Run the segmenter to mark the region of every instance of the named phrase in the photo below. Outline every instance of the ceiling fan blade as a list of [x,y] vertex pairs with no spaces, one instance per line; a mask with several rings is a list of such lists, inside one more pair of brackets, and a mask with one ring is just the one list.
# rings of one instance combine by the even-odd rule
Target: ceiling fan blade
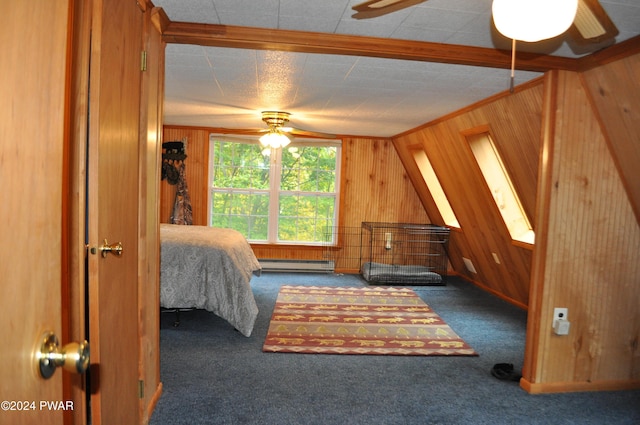
[[612,39],[620,33],[617,28],[601,5],[598,0],[579,0],[577,12],[572,28],[571,34],[575,41],[580,44],[595,43],[601,43]]
[[222,128],[216,128],[217,132],[224,134],[228,134],[251,135],[258,135],[266,133],[270,130],[269,129],[259,128],[246,128],[242,129]]
[[368,19],[384,15],[425,2],[426,0],[371,0],[351,7],[357,12],[351,16],[356,19]]
[[288,133],[292,135],[312,137],[333,139],[337,137],[335,134],[326,133],[306,130],[290,127],[282,127],[281,130],[286,133]]

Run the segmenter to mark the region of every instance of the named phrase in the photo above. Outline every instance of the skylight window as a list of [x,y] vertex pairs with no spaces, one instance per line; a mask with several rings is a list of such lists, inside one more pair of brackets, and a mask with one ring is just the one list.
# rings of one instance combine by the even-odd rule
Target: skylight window
[[420,149],[413,149],[412,151],[413,157],[431,194],[442,217],[446,225],[453,227],[460,228],[458,221],[446,196],[438,178],[424,150]]
[[513,240],[533,245],[535,235],[507,172],[489,132],[478,133],[465,135],[467,140],[498,208]]

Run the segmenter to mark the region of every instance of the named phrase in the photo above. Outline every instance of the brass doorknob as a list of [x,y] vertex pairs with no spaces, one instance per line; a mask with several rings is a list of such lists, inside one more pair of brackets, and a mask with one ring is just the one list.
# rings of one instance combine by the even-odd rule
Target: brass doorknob
[[114,244],[109,244],[107,240],[108,239],[104,239],[103,245],[99,248],[101,252],[103,257],[106,257],[109,252],[113,253],[113,254],[118,256],[122,255],[123,249],[122,243],[118,242]]
[[46,379],[50,378],[54,373],[57,367],[61,367],[71,373],[77,373],[81,374],[85,373],[89,366],[89,357],[90,359],[89,345],[86,340],[80,343],[74,342],[68,343],[59,350],[59,341],[53,332],[48,331],[43,334],[41,341],[39,350],[36,354],[39,370],[42,377]]

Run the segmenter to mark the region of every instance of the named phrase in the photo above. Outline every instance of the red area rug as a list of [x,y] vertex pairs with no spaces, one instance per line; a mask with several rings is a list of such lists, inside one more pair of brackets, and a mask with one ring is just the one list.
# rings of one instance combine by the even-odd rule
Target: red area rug
[[412,289],[379,287],[371,288],[292,286],[281,286],[263,348],[265,352],[392,355],[447,356],[476,356],[476,352],[457,335]]

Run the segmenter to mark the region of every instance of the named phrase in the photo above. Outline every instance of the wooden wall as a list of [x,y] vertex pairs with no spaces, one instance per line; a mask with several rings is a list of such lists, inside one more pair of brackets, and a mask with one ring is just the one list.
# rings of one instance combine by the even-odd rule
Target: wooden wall
[[[638,165],[640,161],[640,96],[640,55],[636,54],[581,72],[548,72],[543,79],[518,88],[515,94],[494,97],[394,138],[398,152],[430,217],[438,224],[443,223],[412,156],[412,150],[423,149],[431,161],[462,227],[452,235],[451,263],[456,271],[472,279],[480,286],[518,305],[528,308],[528,329],[522,387],[532,393],[640,388],[640,247]],[[464,133],[475,128],[489,129],[536,233],[535,247],[528,247],[511,241],[463,137]],[[552,329],[553,310],[557,307],[567,307],[571,328],[568,336],[556,336]],[[461,256],[472,259],[478,273],[470,273],[459,260]],[[491,256],[496,252],[502,264],[497,264]]]
[[[529,392],[548,392],[640,388],[640,313],[640,229],[630,193],[637,198],[638,193],[627,190],[637,183],[637,171],[627,174],[628,168],[617,160],[619,151],[637,150],[640,123],[636,121],[618,128],[619,124],[627,118],[624,114],[612,114],[609,108],[617,110],[639,111],[637,70],[640,57],[638,55],[581,75],[571,72],[549,73],[545,113],[546,127],[539,202],[541,232],[537,243],[534,267],[523,385]],[[552,330],[553,310],[556,306],[568,308],[568,319],[572,325],[568,336],[556,336]],[[637,73],[621,73],[616,71],[634,66]],[[615,98],[625,106],[617,104]]]
[[[339,214],[341,226],[358,227],[364,221],[430,223],[429,218],[397,154],[392,142],[388,139],[355,138],[345,137],[342,142],[341,187]],[[208,147],[209,133],[219,131],[215,129],[164,126],[164,141],[182,140],[186,138],[188,144],[186,166],[187,177],[193,209],[194,224],[207,225]],[[319,260],[323,258],[323,248],[297,245],[276,245],[252,244],[254,251],[259,259],[294,259]],[[175,188],[163,180],[161,191],[161,222],[168,223],[175,194]]]
[[[207,194],[208,186],[209,130],[200,128],[178,127],[171,127],[165,126],[163,132],[163,142],[176,141],[187,141],[187,155],[185,172],[193,210],[193,225],[208,225],[208,219],[207,206],[208,198]],[[160,223],[169,223],[175,199],[176,187],[168,184],[166,180],[162,180],[161,184]]]
[[636,54],[628,58],[589,70],[582,74],[583,81],[589,98],[593,104],[604,134],[619,171],[623,178],[623,183],[635,213],[636,219],[640,222],[640,178],[638,178],[638,164],[640,164],[640,111],[637,107],[638,94],[640,90],[640,55]]
[[[410,177],[422,199],[429,215],[436,224],[445,225],[419,171],[411,153],[413,149],[423,149],[428,156],[461,226],[459,230],[452,230],[450,252],[451,262],[455,271],[472,280],[485,289],[525,308],[528,303],[531,258],[533,246],[513,242],[465,138],[467,131],[489,130],[503,160],[529,219],[535,229],[536,191],[541,128],[542,80],[536,80],[520,88],[513,94],[502,94],[399,136],[394,141]],[[463,263],[462,257],[470,259],[478,273],[471,273]],[[493,253],[498,257],[499,264],[495,261]]]
[[362,221],[383,222],[428,223],[431,222],[400,160],[391,140],[384,139],[346,138],[343,142],[342,194],[340,216],[342,225],[350,227],[360,226]]

